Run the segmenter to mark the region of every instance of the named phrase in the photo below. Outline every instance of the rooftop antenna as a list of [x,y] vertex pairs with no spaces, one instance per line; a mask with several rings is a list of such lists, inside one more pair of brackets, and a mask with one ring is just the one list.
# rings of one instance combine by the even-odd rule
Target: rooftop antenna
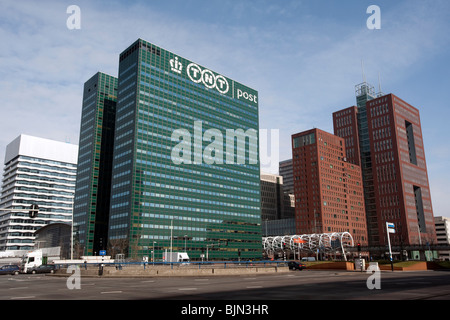
[[378,92],[377,96],[380,97],[384,95],[381,89],[381,83],[380,74],[378,71]]
[[363,79],[363,83],[366,83],[366,78],[364,70],[364,63],[362,59],[361,62],[362,73]]

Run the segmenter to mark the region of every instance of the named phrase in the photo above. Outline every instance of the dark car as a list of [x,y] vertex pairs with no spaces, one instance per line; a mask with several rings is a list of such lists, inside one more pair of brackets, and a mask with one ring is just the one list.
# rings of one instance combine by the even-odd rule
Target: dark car
[[55,265],[41,265],[39,266],[34,268],[29,271],[29,272],[33,274],[44,273],[54,273],[56,268]]
[[302,270],[306,268],[306,265],[295,261],[290,261],[289,263],[288,261],[288,266],[290,270]]
[[16,275],[20,273],[20,269],[19,266],[15,265],[5,265],[0,268],[0,274],[5,274]]

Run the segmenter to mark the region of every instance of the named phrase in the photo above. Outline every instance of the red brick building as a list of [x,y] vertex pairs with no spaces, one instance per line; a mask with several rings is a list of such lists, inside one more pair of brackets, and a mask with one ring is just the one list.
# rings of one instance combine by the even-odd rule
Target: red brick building
[[356,106],[352,106],[352,107],[342,110],[333,114],[333,118],[334,134],[344,139],[346,148],[346,155],[347,161],[354,164],[361,165],[361,160],[358,127],[358,123],[357,119],[358,111]]
[[[436,243],[433,214],[423,141],[419,111],[415,108],[393,94],[378,96],[365,102],[365,106],[347,108],[333,114],[334,131],[336,135],[344,138],[346,143],[359,141],[359,150],[355,147],[355,153],[346,153],[347,161],[360,165],[362,158],[364,163],[363,172],[365,192],[365,201],[370,245],[387,245],[386,222],[394,223],[396,228],[396,234],[390,234],[391,243],[399,245]],[[367,138],[361,139],[362,135]]]
[[346,162],[346,150],[344,139],[318,129],[313,129],[292,135],[293,168],[294,182],[294,191],[296,202],[296,234],[304,234],[341,232],[347,232],[351,233],[355,241],[367,246],[367,235],[361,169],[358,165]]

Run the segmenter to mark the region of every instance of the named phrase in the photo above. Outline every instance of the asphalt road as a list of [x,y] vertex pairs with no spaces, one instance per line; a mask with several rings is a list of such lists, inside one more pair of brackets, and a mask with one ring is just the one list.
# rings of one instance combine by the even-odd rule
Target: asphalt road
[[450,272],[440,271],[398,272],[380,272],[378,280],[381,289],[368,289],[367,282],[371,273],[336,271],[321,271],[303,270],[280,274],[265,274],[250,276],[177,277],[130,278],[117,278],[83,277],[79,279],[80,289],[69,289],[67,283],[68,278],[49,275],[0,275],[0,300],[142,300],[188,300],[192,301],[221,300],[241,301],[250,300],[268,301],[273,300],[400,300],[450,300]]

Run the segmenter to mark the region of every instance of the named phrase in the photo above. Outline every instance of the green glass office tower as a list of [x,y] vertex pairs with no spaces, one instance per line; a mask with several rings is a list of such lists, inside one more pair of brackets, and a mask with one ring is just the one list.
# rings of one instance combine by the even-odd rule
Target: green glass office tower
[[367,223],[367,227],[369,243],[371,245],[378,242],[378,232],[375,230],[378,223],[376,208],[376,202],[374,186],[373,170],[370,145],[369,126],[367,118],[367,102],[376,98],[375,90],[370,84],[363,82],[355,87],[357,102],[358,114],[357,112],[358,131],[361,165],[363,180],[365,206]]
[[260,176],[258,138],[258,95],[256,91],[215,72],[140,39],[120,54],[118,96],[108,238],[110,245],[116,251],[108,253],[126,252],[132,258],[147,256],[160,261],[166,252],[187,251],[192,259],[208,258],[217,259],[260,258],[261,253]]
[[117,78],[99,72],[84,84],[83,103],[80,132],[77,174],[73,216],[74,224],[74,243],[75,255],[98,255],[99,251],[107,248],[108,221],[109,217],[112,159],[114,142],[115,119],[117,96]]

